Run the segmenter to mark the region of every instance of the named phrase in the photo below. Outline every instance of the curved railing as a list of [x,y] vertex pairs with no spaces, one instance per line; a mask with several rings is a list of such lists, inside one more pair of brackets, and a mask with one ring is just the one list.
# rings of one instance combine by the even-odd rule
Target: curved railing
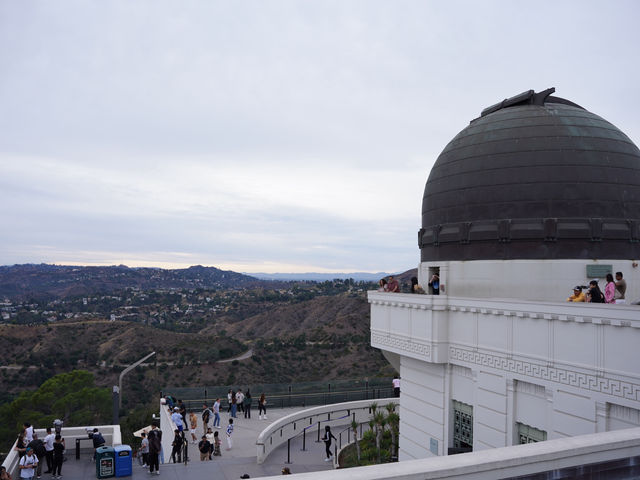
[[311,408],[294,413],[284,417],[271,424],[261,432],[256,441],[257,453],[257,463],[261,464],[273,450],[286,443],[290,443],[291,439],[302,436],[303,446],[306,442],[307,437],[315,436],[320,437],[321,431],[325,426],[335,427],[349,424],[354,420],[360,424],[368,422],[372,415],[371,404],[375,401],[380,409],[389,403],[396,403],[398,398],[392,397],[377,400],[361,400],[334,404]]

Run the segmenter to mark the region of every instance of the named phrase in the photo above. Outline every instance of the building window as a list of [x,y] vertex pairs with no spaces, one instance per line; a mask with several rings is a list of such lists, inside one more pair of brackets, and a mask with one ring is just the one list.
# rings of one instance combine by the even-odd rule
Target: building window
[[518,443],[523,444],[539,442],[547,440],[547,432],[521,423],[517,423],[518,437]]
[[457,449],[467,449],[471,450],[473,445],[473,406],[453,400],[454,418],[454,424],[453,447]]

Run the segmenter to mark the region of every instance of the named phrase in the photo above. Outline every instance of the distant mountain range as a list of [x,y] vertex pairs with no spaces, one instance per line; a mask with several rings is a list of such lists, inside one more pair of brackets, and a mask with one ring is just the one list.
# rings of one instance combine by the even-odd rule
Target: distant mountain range
[[57,298],[88,295],[111,292],[128,288],[153,289],[184,288],[191,289],[198,288],[209,289],[264,288],[275,289],[287,286],[290,282],[301,281],[319,281],[352,278],[357,281],[377,281],[388,273],[310,273],[292,274],[282,273],[270,274],[262,273],[249,275],[230,271],[225,271],[214,267],[194,266],[185,269],[131,268],[124,265],[114,266],[71,266],[44,264],[22,264],[24,265],[0,266],[0,301],[5,298],[17,300]]
[[357,281],[365,281],[376,282],[380,279],[391,274],[383,272],[373,273],[364,272],[342,273],[326,273],[308,272],[306,273],[246,273],[246,275],[250,275],[259,279],[266,280],[297,281],[317,281],[319,282],[336,279],[353,279]]
[[[193,288],[222,289],[245,288],[264,286],[265,282],[256,278],[231,271],[225,271],[212,267],[194,266],[184,269],[132,268],[123,265],[115,266],[66,266],[43,264],[26,264],[24,265],[0,266],[0,298],[19,299],[78,296],[110,292],[127,288],[153,289],[174,288]],[[270,288],[278,288],[271,283]]]

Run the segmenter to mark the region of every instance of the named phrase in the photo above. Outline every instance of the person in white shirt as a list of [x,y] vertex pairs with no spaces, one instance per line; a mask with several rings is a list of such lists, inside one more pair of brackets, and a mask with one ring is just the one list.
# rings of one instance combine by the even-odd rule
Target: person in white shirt
[[232,436],[234,428],[233,422],[233,418],[229,418],[229,423],[226,430],[228,447],[227,450],[231,450],[232,446],[233,446]]
[[51,473],[53,465],[53,457],[55,436],[52,432],[50,426],[45,429],[47,434],[44,439],[45,449],[45,454],[47,466],[47,470],[43,473]]
[[220,423],[220,400],[221,399],[217,398],[216,399],[213,406],[214,420],[213,425],[214,427],[219,429],[221,428]]
[[244,399],[244,395],[241,389],[240,388],[236,394],[236,401],[237,407],[240,412],[244,412],[244,407],[243,403]]
[[30,423],[26,422],[22,425],[24,426],[25,436],[25,440],[26,444],[30,443],[33,439],[33,432],[34,432],[33,428]]
[[180,432],[182,432],[184,428],[183,423],[182,416],[179,411],[179,407],[174,407],[174,412],[171,416],[171,418],[174,422],[177,428]]
[[394,395],[395,397],[399,397],[400,395],[400,379],[396,376],[394,376],[394,378],[392,382],[394,391]]
[[26,448],[26,454],[20,460],[19,464],[20,474],[20,478],[25,479],[29,479],[33,478],[35,474],[35,470],[38,465],[38,460],[32,448]]

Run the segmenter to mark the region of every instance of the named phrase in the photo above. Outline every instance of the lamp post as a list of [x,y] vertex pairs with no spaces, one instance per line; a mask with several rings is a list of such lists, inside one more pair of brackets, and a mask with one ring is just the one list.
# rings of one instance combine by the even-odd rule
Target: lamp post
[[[120,409],[122,405],[122,380],[124,376],[130,371],[155,354],[155,351],[149,354],[141,359],[125,368],[121,373],[119,377],[119,383],[118,387],[119,397],[119,401],[118,405]],[[114,385],[114,393],[116,387]]]

